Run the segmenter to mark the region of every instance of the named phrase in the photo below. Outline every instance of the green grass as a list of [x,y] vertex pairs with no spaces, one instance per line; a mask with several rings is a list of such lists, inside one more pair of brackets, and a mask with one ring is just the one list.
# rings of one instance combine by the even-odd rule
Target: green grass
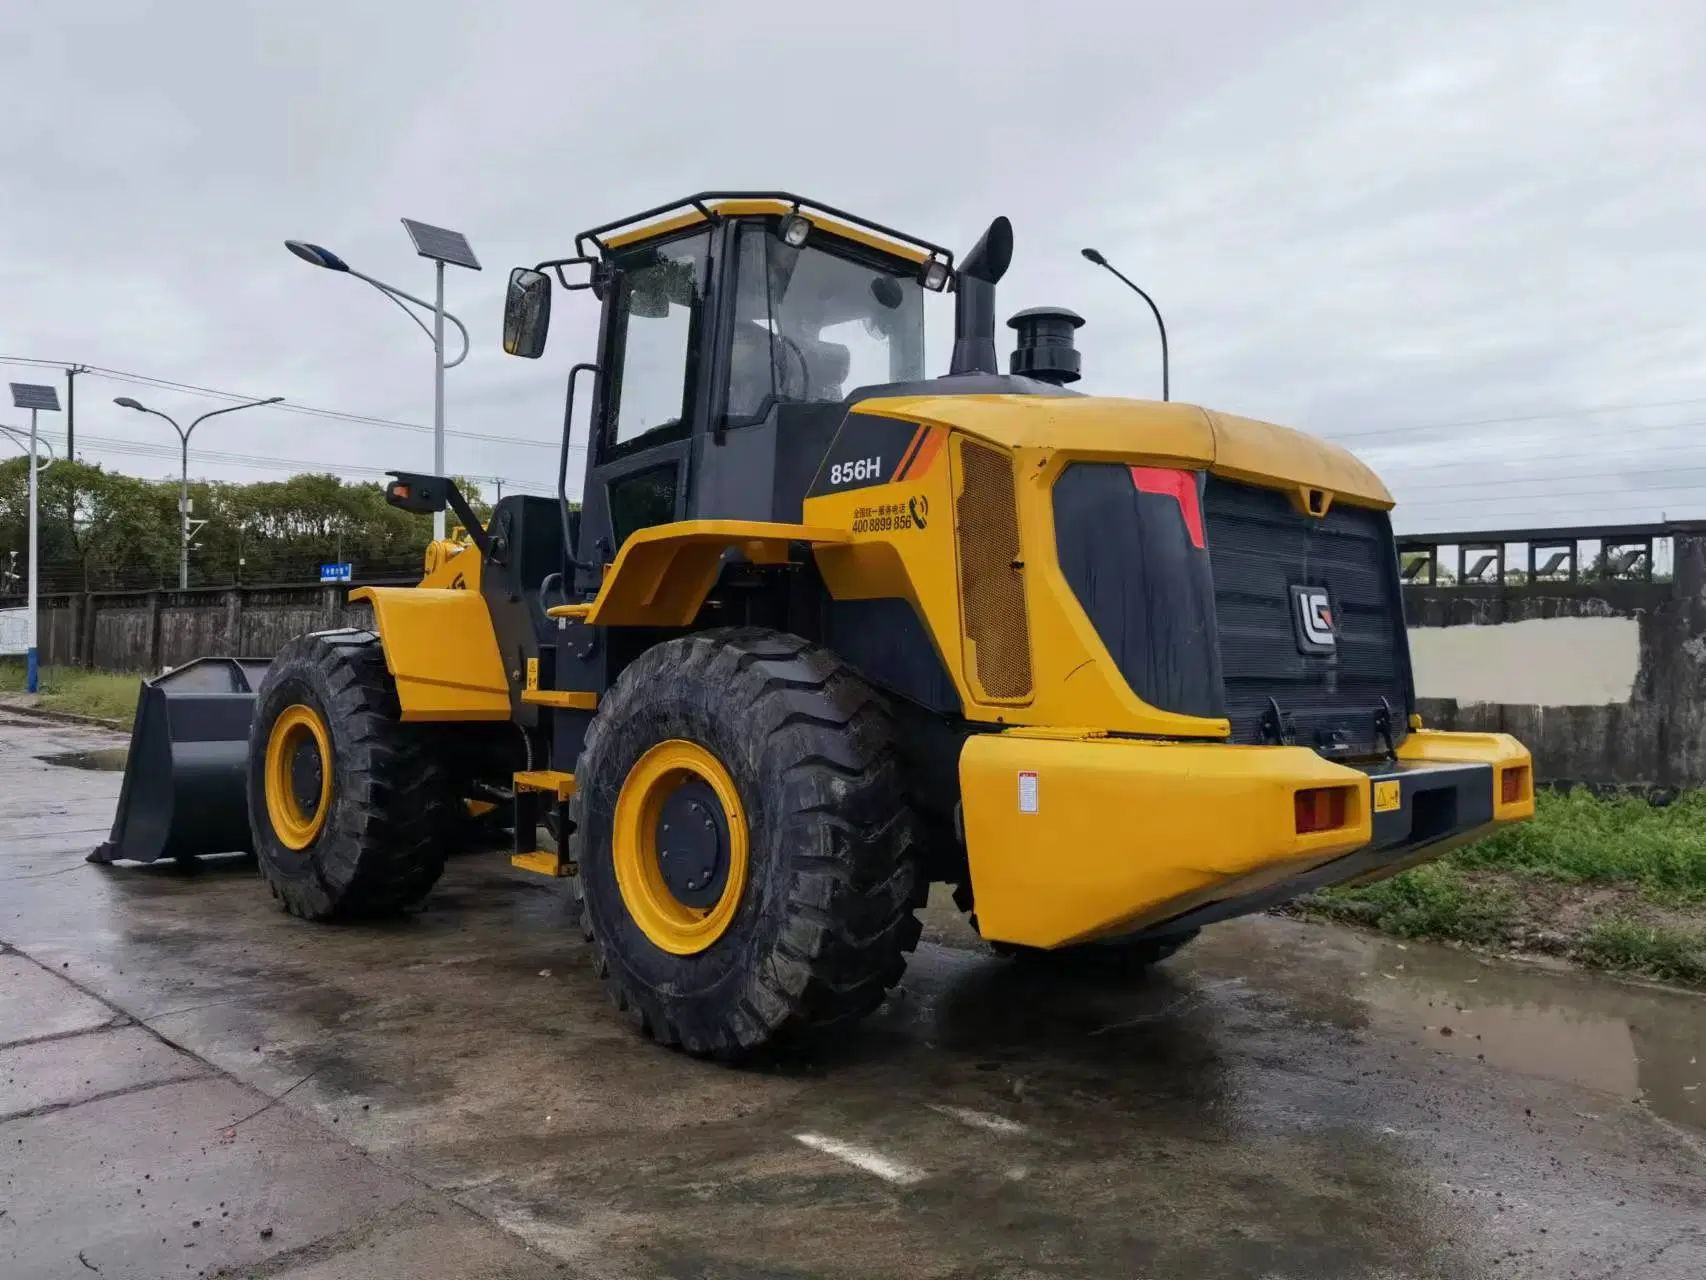
[[1706,986],[1706,929],[1687,929],[1664,925],[1649,924],[1623,917],[1612,917],[1596,921],[1580,945],[1580,958],[1598,967],[1643,973],[1664,980]]
[[1640,797],[1599,798],[1582,789],[1566,795],[1540,794],[1534,820],[1514,826],[1454,856],[1458,866],[1486,868],[1567,883],[1618,882],[1636,884],[1656,900],[1684,901],[1706,899],[1706,790],[1685,793],[1669,806],[1656,808]]
[[1373,924],[1382,931],[1404,937],[1433,937],[1484,945],[1498,941],[1515,918],[1517,903],[1513,894],[1472,884],[1451,861],[1427,863],[1413,870],[1366,887],[1326,891],[1315,896],[1312,905],[1322,913],[1342,919]]
[[[1522,946],[1536,931],[1553,936],[1556,950],[1588,966],[1706,986],[1706,790],[1684,794],[1667,807],[1656,807],[1636,796],[1598,797],[1579,789],[1567,795],[1541,794],[1534,818],[1437,861],[1367,887],[1322,891],[1299,904],[1304,910],[1404,937],[1427,937],[1489,947]],[[1587,896],[1567,886],[1593,888]]]
[[[134,715],[140,681],[138,675],[91,671],[76,668],[43,668],[39,674],[41,708],[119,721],[129,726]],[[0,661],[0,693],[19,693],[25,690],[26,670],[22,661]]]

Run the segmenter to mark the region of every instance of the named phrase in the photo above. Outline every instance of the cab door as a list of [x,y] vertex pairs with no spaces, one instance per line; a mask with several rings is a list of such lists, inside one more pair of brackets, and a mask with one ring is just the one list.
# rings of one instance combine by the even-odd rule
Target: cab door
[[601,334],[599,393],[593,408],[593,426],[581,522],[580,558],[592,566],[581,586],[595,590],[602,567],[613,561],[623,542],[639,529],[688,517],[688,471],[693,431],[703,418],[702,397],[710,362],[712,244],[718,228],[702,227],[689,234],[615,254],[614,292],[606,299]]

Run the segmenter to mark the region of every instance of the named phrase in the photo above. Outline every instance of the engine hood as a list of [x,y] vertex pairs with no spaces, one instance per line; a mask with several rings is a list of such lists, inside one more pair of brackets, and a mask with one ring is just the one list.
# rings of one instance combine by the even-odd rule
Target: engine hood
[[1060,451],[1087,459],[1203,469],[1233,479],[1274,488],[1314,488],[1328,491],[1335,500],[1384,509],[1394,506],[1391,494],[1372,470],[1341,446],[1281,426],[1184,404],[1107,397],[971,394],[868,398],[858,402],[858,412],[938,424],[1012,449]]

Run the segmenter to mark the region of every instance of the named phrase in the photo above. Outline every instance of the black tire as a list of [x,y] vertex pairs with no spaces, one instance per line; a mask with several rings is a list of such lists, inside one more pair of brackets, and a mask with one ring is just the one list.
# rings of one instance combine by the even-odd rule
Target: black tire
[[[750,628],[709,631],[659,644],[630,664],[601,703],[587,736],[571,811],[583,929],[597,970],[618,1008],[655,1040],[695,1055],[734,1059],[781,1040],[851,1022],[874,1010],[900,977],[921,930],[914,913],[926,890],[914,863],[915,825],[893,743],[893,725],[883,700],[829,651],[792,635]],[[636,762],[659,742],[683,739],[708,749],[730,776],[747,817],[749,855],[745,888],[724,933],[694,954],[673,954],[656,945],[631,915],[615,878],[613,832],[617,799]]]
[[[257,695],[249,745],[248,808],[260,872],[286,911],[313,920],[390,914],[420,902],[440,876],[461,805],[440,762],[436,726],[402,724],[394,681],[388,672],[379,638],[371,632],[349,630],[308,635],[289,642],[274,660]],[[266,796],[268,744],[280,715],[293,706],[304,706],[320,718],[329,739],[331,786],[318,832],[304,849],[289,848],[274,824]]]

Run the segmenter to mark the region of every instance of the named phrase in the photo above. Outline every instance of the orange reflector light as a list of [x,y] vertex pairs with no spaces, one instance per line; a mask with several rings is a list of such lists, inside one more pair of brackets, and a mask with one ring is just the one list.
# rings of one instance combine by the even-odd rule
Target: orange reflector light
[[1529,790],[1530,766],[1515,766],[1503,770],[1501,776],[1501,803],[1508,805],[1518,803],[1527,797]]
[[1349,788],[1337,786],[1302,790],[1295,793],[1295,828],[1298,835],[1337,829],[1346,825]]
[[391,494],[393,497],[407,500],[410,496],[410,488],[405,484],[399,484],[392,485]]

